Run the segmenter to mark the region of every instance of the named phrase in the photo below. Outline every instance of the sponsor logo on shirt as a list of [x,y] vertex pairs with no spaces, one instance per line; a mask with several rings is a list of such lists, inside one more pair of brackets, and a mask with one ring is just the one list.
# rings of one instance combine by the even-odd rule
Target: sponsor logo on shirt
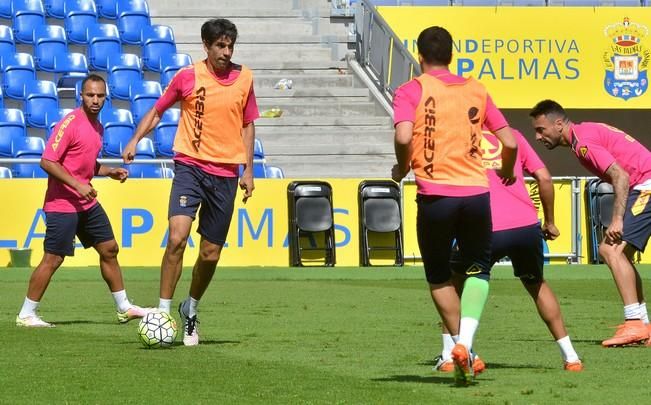
[[52,151],[56,151],[63,136],[66,129],[69,125],[75,118],[76,116],[73,114],[67,117],[61,124],[55,136],[54,142],[52,144]]
[[201,142],[202,131],[204,111],[205,107],[205,101],[206,89],[202,86],[195,93],[197,97],[195,102],[194,129],[194,139],[192,140],[192,144],[195,151],[199,150]]
[[586,146],[580,146],[579,149],[579,151],[582,157],[585,158],[588,152],[588,147]]
[[436,130],[435,101],[433,97],[429,97],[424,103],[425,115],[425,119],[423,157],[427,163],[423,168],[425,173],[432,179],[434,170],[433,165],[435,142],[433,136]]

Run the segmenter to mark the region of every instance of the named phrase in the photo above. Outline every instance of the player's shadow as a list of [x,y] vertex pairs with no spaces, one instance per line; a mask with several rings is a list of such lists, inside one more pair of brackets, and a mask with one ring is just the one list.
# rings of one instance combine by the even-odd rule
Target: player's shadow
[[[432,384],[445,385],[453,387],[456,387],[452,374],[448,374],[444,376],[433,376],[411,375],[395,375],[387,377],[377,378],[370,379],[371,381],[380,382],[392,382],[411,383]],[[492,379],[487,379],[482,376],[481,381],[489,381]],[[475,385],[479,382],[473,381],[470,385]]]
[[595,345],[600,346],[602,345],[602,341],[601,340],[589,339],[572,339],[572,342],[575,343],[582,343]]
[[[230,344],[233,345],[237,345],[241,343],[241,341],[229,340],[201,340],[199,344],[200,345],[226,345]],[[179,341],[175,342],[175,346],[177,344],[183,345],[182,341]]]
[[[499,363],[491,362],[486,364],[486,370],[497,369],[555,369],[551,367],[547,367],[539,365],[527,364],[515,364]],[[421,362],[416,365],[423,366],[435,366],[436,363],[432,360]]]
[[68,320],[66,321],[52,321],[52,322],[55,326],[62,325],[74,325],[79,324],[100,325],[113,325],[117,324],[113,321],[103,321],[81,320]]

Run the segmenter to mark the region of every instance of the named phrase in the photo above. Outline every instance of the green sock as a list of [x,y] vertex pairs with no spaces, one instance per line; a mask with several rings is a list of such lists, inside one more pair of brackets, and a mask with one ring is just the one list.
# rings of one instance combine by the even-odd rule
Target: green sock
[[469,317],[479,321],[488,297],[489,289],[489,282],[485,280],[474,277],[470,277],[465,282],[461,299],[461,318]]

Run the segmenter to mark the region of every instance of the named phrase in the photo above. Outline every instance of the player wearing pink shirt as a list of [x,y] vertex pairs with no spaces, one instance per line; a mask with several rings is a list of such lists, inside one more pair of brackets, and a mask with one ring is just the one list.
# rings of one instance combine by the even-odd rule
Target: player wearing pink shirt
[[635,251],[644,251],[651,233],[651,152],[629,135],[617,129],[602,123],[586,123],[576,124],[570,121],[562,107],[552,100],[545,100],[538,103],[530,113],[537,140],[541,142],[550,150],[559,146],[570,147],[583,166],[602,179],[612,184],[615,196],[611,223],[605,232],[604,239],[599,246],[599,252],[610,269],[624,305],[625,323],[619,326],[613,338],[602,341],[604,347],[621,346],[648,342],[651,329],[649,323],[641,278],[632,261]]
[[[519,131],[512,130],[518,142],[518,152],[514,169],[516,181],[513,185],[505,185],[495,171],[502,167],[501,150],[501,143],[492,133],[484,130],[482,142],[484,166],[487,170],[489,179],[491,208],[493,227],[491,254],[491,267],[504,257],[509,257],[514,270],[514,275],[520,279],[523,285],[534,301],[540,315],[559,346],[564,362],[564,369],[570,371],[583,371],[583,366],[573,346],[565,328],[558,300],[543,276],[544,255],[543,250],[543,239],[554,240],[560,234],[554,222],[554,189],[549,171]],[[539,188],[544,217],[542,228],[538,218],[537,211],[529,197],[524,178],[526,172],[535,178]],[[434,369],[445,372],[452,371],[451,349],[454,344],[450,334],[444,329],[443,337],[443,350],[438,359]],[[462,268],[457,268],[455,274],[463,275]],[[458,267],[453,257],[453,268]]]
[[183,325],[183,342],[187,347],[199,344],[197,306],[212,279],[227,236],[233,212],[238,183],[238,172],[240,164],[245,166],[238,186],[244,190],[244,203],[251,196],[254,189],[253,172],[253,148],[255,137],[254,120],[259,116],[253,86],[253,74],[246,66],[233,64],[231,60],[237,36],[237,28],[227,19],[211,19],[202,24],[201,36],[207,58],[179,71],[157,103],[144,117],[122,155],[125,163],[133,162],[137,142],[157,125],[163,112],[177,102],[181,102],[181,116],[174,142],[175,175],[169,201],[169,235],[161,267],[159,310],[169,313],[177,283],[181,275],[183,255],[194,219],[198,212],[199,221],[198,232],[201,236],[200,251],[194,266],[189,295],[178,307]]
[[[455,382],[460,385],[469,385],[475,373],[484,369],[471,353],[472,345],[489,292],[491,229],[491,217],[487,175],[482,163],[481,136],[482,125],[486,124],[503,143],[502,156],[504,162],[501,174],[507,184],[512,182],[517,145],[505,119],[493,103],[483,85],[472,78],[467,79],[451,74],[448,69],[452,58],[452,36],[442,27],[430,27],[420,33],[417,43],[422,74],[398,89],[394,99],[395,143],[396,164],[392,169],[392,178],[399,183],[412,169],[417,183],[417,232],[419,247],[431,296],[442,320],[457,343],[452,350],[452,357],[455,364]],[[459,260],[463,262],[463,273],[469,277],[463,282],[463,292],[460,298],[453,282],[450,261],[453,240],[459,243]]]
[[147,310],[131,304],[125,291],[120,267],[117,260],[118,248],[108,217],[96,199],[97,193],[90,182],[95,175],[106,176],[124,182],[128,175],[127,169],[107,167],[97,162],[96,158],[101,150],[103,129],[97,118],[106,98],[106,84],[102,76],[90,75],[82,82],[82,106],[69,113],[57,124],[42,156],[41,166],[48,174],[48,187],[45,195],[44,210],[46,217],[46,229],[43,258],[32,274],[24,303],[16,319],[16,325],[24,327],[53,327],[54,325],[44,321],[37,315],[36,311],[53,275],[63,262],[65,257],[74,255],[74,244],[76,235],[86,249],[91,246],[99,253],[102,276],[107,283],[116,303],[118,322],[125,323],[132,319],[144,316]]

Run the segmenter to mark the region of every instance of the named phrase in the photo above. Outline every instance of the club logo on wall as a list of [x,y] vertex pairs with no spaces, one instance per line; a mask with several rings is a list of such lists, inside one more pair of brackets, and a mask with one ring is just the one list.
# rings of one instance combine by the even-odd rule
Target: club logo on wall
[[648,34],[648,28],[644,25],[630,21],[626,16],[622,23],[615,23],[604,28],[604,35],[608,38],[609,44],[603,55],[603,60],[605,67],[604,87],[610,95],[626,100],[643,95],[648,87],[647,71],[651,54],[649,48],[645,46],[644,39]]

